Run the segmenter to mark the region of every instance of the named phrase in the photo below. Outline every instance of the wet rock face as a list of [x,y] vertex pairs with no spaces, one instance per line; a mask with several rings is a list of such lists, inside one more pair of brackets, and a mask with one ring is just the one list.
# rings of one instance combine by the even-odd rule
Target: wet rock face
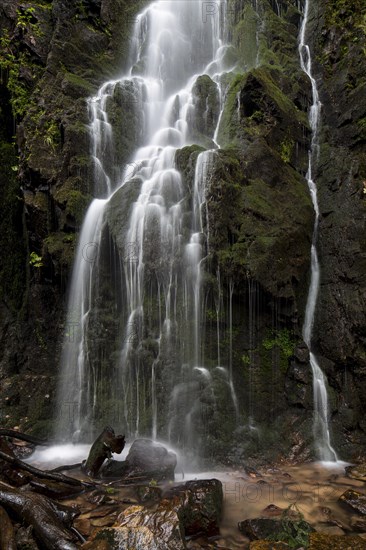
[[101,547],[102,541],[108,541],[108,548],[113,549],[134,548],[144,550],[182,550],[186,548],[185,538],[189,536],[204,535],[209,537],[219,534],[219,523],[221,516],[223,495],[221,481],[213,480],[193,481],[177,486],[168,491],[155,509],[147,508],[140,506],[131,506],[122,512],[112,528],[101,530],[96,536],[94,541],[84,547],[89,550],[96,550]]
[[220,103],[217,85],[213,82],[209,76],[205,75],[198,77],[192,90],[194,101],[195,114],[192,131],[193,131],[193,138],[195,137],[199,139],[199,135],[208,136],[213,137],[220,111]]
[[[6,197],[1,194],[1,202],[9,216],[4,218],[8,230],[1,229],[0,241],[4,256],[9,256],[0,276],[1,302],[5,304],[0,323],[0,346],[2,359],[0,363],[1,395],[0,417],[3,425],[11,427],[18,425],[46,437],[51,434],[56,373],[61,352],[60,346],[65,330],[63,322],[67,283],[73,261],[78,231],[91,198],[89,184],[93,170],[89,157],[87,97],[94,94],[102,80],[110,78],[125,56],[132,17],[144,2],[134,2],[133,7],[126,2],[84,0],[79,2],[64,0],[26,2],[0,0],[0,22],[2,38],[1,52],[3,77],[0,86],[0,151],[2,168],[9,166],[9,173],[6,177]],[[41,266],[29,265],[28,250],[41,258]],[[20,159],[14,156],[13,138],[15,126]],[[14,179],[14,196],[10,184]],[[5,46],[8,36],[11,46]]]
[[321,286],[314,330],[318,353],[334,363],[326,372],[330,383],[338,396],[333,411],[333,431],[336,445],[343,456],[357,455],[361,444],[365,445],[366,427],[363,423],[362,403],[365,395],[365,341],[366,311],[365,270],[366,246],[364,236],[365,203],[364,184],[366,177],[365,137],[366,97],[365,58],[360,49],[365,39],[365,31],[361,24],[363,3],[356,3],[352,14],[348,9],[343,10],[339,2],[332,1],[321,6],[318,12],[312,12],[309,33],[312,37],[312,45],[315,55],[315,67],[322,106],[322,126],[316,178],[321,216],[318,247],[321,266]]
[[339,497],[339,501],[348,505],[354,510],[360,514],[366,515],[366,497],[363,493],[350,489],[349,489]]
[[219,534],[219,523],[221,518],[223,497],[222,483],[214,478],[210,480],[196,481],[190,481],[182,485],[178,485],[170,490],[164,495],[166,500],[171,500],[178,503],[178,515],[186,536],[193,536],[200,533],[209,537],[214,536]]

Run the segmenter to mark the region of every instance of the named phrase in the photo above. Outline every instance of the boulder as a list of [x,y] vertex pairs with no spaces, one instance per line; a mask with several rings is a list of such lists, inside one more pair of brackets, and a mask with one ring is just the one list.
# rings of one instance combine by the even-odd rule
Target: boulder
[[253,519],[249,519],[239,522],[238,526],[239,530],[247,536],[251,540],[261,539],[265,539],[276,535],[280,533],[282,529],[282,525],[280,521],[276,519],[270,518],[255,518]]
[[173,452],[168,451],[165,447],[148,439],[136,439],[132,445],[125,461],[120,462],[112,460],[104,469],[102,473],[103,477],[108,477],[121,478],[126,482],[130,481],[132,482],[151,481],[174,480],[174,471],[177,463],[176,456]]
[[183,485],[180,485],[173,488],[165,495],[165,500],[176,503],[176,507],[177,513],[186,536],[192,536],[200,533],[210,537],[219,534],[219,523],[221,518],[223,497],[223,491],[221,482],[215,479],[209,480],[201,480],[189,481]]
[[269,539],[281,541],[281,537],[285,543],[288,538],[299,540],[301,544],[305,537],[314,530],[309,524],[300,517],[298,520],[295,516],[291,519],[288,517],[279,519],[269,518],[257,518],[245,520],[238,524],[239,530],[247,536],[251,540]]

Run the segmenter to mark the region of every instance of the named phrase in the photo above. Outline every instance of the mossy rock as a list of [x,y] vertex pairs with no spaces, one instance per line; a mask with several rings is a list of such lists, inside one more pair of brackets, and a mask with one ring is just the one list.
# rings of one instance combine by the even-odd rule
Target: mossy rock
[[195,109],[195,115],[192,122],[194,130],[205,136],[209,136],[213,137],[217,124],[220,111],[220,101],[218,88],[217,86],[208,75],[200,75],[197,79],[192,89],[193,101]]
[[313,222],[312,206],[305,181],[290,167],[285,167],[279,155],[267,146],[264,140],[258,140],[247,149],[245,161],[240,158],[235,150],[217,152],[217,163],[213,169],[212,182],[207,190],[209,206],[210,246],[215,252],[224,274],[239,280],[247,277],[248,273],[262,285],[264,289],[276,296],[293,298],[296,291],[295,282],[301,281],[303,273],[309,262],[310,245]]
[[76,244],[76,235],[73,233],[56,232],[50,234],[44,241],[44,246],[43,255],[47,256],[48,253],[52,260],[56,276],[61,274],[65,270],[68,272],[71,268],[73,263]]
[[110,233],[114,240],[120,252],[123,256],[126,244],[125,239],[129,223],[130,216],[134,202],[138,199],[142,183],[141,179],[136,178],[126,183],[118,190],[113,194],[108,203],[105,210],[105,220],[108,225]]
[[177,169],[180,173],[182,177],[182,181],[186,188],[191,188],[194,181],[195,167],[198,155],[204,151],[204,148],[198,145],[190,145],[176,151],[175,156],[175,165]]

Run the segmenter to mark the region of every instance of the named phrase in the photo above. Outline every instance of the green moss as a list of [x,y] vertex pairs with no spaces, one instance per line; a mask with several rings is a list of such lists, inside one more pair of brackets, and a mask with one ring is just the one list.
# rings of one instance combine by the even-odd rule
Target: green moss
[[62,268],[70,269],[73,262],[76,244],[76,234],[70,233],[56,232],[58,233],[51,233],[44,241],[44,253],[49,253],[54,261],[57,273]]
[[69,86],[74,89],[80,95],[84,97],[91,96],[95,91],[95,86],[89,81],[77,74],[70,72],[65,72],[63,82],[63,86]]
[[274,331],[271,336],[268,337],[263,340],[262,344],[265,350],[269,351],[276,347],[280,349],[283,356],[287,359],[293,355],[296,343],[293,334],[287,329],[281,329],[283,330]]
[[242,68],[247,70],[256,66],[257,58],[257,35],[259,23],[259,18],[250,3],[247,3],[243,11],[241,19],[234,28],[233,37],[233,42],[239,53],[239,57],[241,60]]
[[281,142],[280,148],[280,152],[281,158],[285,163],[289,163],[291,159],[293,152],[295,144],[294,140],[289,138],[286,138],[285,140]]
[[91,197],[83,195],[80,191],[73,190],[69,192],[67,200],[67,214],[71,215],[75,220],[78,225],[81,225],[83,219],[86,211],[91,201]]

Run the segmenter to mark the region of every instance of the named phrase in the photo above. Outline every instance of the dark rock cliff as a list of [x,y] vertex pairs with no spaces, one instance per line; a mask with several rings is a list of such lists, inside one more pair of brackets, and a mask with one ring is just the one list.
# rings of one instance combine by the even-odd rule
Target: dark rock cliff
[[[217,433],[209,445],[224,457],[230,444],[229,460],[237,462],[257,453],[268,460],[285,455],[304,458],[311,455],[312,386],[307,350],[300,338],[308,287],[313,211],[305,179],[310,134],[308,116],[312,88],[299,67],[297,39],[301,17],[297,2],[260,0],[256,3],[228,0],[228,9],[233,61],[238,62],[239,72],[228,84],[218,140],[222,148],[213,165],[208,192],[208,203],[211,252],[207,264],[206,354],[209,361],[215,359],[216,279],[219,272],[226,304],[232,294],[232,320],[226,312],[221,319],[223,359],[231,360],[242,417],[251,421],[234,433],[233,411],[222,410],[212,432]],[[89,155],[87,97],[94,94],[102,81],[121,72],[127,58],[128,37],[135,14],[144,3],[124,0],[101,0],[17,2],[0,0],[1,54],[0,108],[1,126],[1,195],[3,207],[0,236],[4,262],[0,271],[1,311],[0,326],[0,423],[47,435],[51,429],[55,382],[65,317],[65,295],[79,228],[92,193],[89,184],[94,169]],[[331,386],[332,431],[342,458],[350,458],[359,453],[366,439],[363,402],[366,386],[365,252],[364,219],[366,179],[365,18],[362,0],[351,11],[342,0],[326,0],[321,7],[312,1],[309,33],[323,110],[320,151],[315,179],[318,186],[321,215],[319,235],[321,287],[314,331],[314,344]],[[194,128],[198,143],[207,129],[215,126],[218,115],[218,99],[209,77],[201,77],[194,88],[196,112],[209,106],[209,116]],[[110,106],[111,123],[126,126],[126,135],[111,153],[113,166],[126,162],[133,138],[133,121],[125,104],[121,109],[122,89]],[[177,163],[188,186],[193,175],[198,147],[188,147],[177,152]],[[232,338],[232,358],[227,357],[228,339]],[[17,148],[11,145],[15,132]]]
[[91,199],[89,184],[93,168],[89,154],[87,98],[95,93],[103,80],[116,76],[122,69],[127,58],[131,25],[143,2],[130,3],[123,0],[62,0],[29,2],[0,0],[1,55],[0,110],[1,124],[1,200],[3,207],[1,241],[3,260],[0,272],[1,296],[0,314],[1,334],[0,339],[1,423],[44,434],[49,433],[54,406],[55,378],[64,328],[65,294],[73,259],[76,238],[85,210]]

